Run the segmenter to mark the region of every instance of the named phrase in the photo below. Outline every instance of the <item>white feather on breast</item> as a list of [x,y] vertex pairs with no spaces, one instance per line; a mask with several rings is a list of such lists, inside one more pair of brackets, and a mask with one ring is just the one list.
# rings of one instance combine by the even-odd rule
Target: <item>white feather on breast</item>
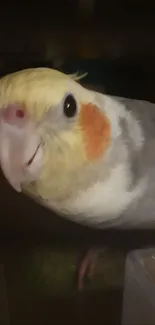
[[95,183],[92,187],[80,193],[75,199],[64,201],[58,205],[58,203],[54,203],[51,199],[46,204],[49,208],[53,208],[61,213],[65,213],[66,217],[80,223],[84,223],[95,227],[101,222],[107,221],[114,220],[119,217],[121,213],[125,210],[132,201],[141,197],[144,192],[146,183],[145,180],[141,180],[136,187],[134,187],[131,191],[127,191],[131,181],[131,176],[127,166],[119,165],[112,171],[111,175],[107,180],[103,182],[99,182]]

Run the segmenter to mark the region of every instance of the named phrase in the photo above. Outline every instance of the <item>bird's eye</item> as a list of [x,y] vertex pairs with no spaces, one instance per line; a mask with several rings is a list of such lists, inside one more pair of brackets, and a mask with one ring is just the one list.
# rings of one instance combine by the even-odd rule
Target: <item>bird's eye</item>
[[63,106],[63,110],[66,117],[71,118],[75,116],[77,111],[77,104],[75,98],[74,99],[73,95],[69,94],[70,95],[67,95],[64,101]]

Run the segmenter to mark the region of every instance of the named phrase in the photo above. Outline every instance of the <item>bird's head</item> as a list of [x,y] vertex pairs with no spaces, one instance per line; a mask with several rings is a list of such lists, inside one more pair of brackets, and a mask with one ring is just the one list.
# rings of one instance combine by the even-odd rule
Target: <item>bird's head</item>
[[72,193],[73,188],[84,187],[87,181],[91,179],[94,166],[105,156],[110,146],[112,135],[111,121],[107,114],[107,106],[102,103],[102,110],[96,97],[96,93],[85,88],[78,83],[75,76],[69,76],[53,69],[41,68],[25,70],[5,76],[0,81],[0,165],[5,177],[8,181],[18,192],[24,187],[29,190],[44,198],[55,197],[64,197]]

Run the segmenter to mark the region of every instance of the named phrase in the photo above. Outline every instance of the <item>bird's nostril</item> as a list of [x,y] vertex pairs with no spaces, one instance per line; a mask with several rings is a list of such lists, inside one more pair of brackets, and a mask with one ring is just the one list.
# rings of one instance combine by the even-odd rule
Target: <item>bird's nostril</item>
[[19,109],[17,109],[16,114],[17,117],[19,118],[23,118],[24,116],[25,115],[23,110]]

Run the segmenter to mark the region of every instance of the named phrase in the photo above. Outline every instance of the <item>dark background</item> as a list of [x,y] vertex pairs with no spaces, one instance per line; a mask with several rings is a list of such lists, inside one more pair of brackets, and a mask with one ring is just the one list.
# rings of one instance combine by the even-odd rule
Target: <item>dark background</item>
[[[139,1],[94,1],[93,5],[89,8],[89,1],[62,0],[48,2],[44,1],[40,3],[22,2],[16,3],[2,2],[0,13],[0,76],[25,68],[44,66],[55,68],[67,73],[79,72],[88,72],[88,76],[82,82],[91,88],[102,89],[109,94],[147,100],[155,102],[155,6],[151,0],[143,3]],[[19,249],[24,252],[25,247],[30,250],[37,245],[59,249],[63,247],[67,252],[70,248],[79,250],[91,245],[107,245],[126,252],[132,248],[154,245],[155,241],[154,231],[140,232],[103,232],[91,230],[67,221],[37,205],[29,199],[14,192],[1,175],[0,186],[1,199],[0,222],[0,244],[3,258],[6,252],[11,255]],[[65,302],[63,300],[56,303],[57,307]],[[70,308],[70,299],[66,308]],[[88,303],[87,309],[91,308]],[[46,301],[46,305],[51,303]]]

